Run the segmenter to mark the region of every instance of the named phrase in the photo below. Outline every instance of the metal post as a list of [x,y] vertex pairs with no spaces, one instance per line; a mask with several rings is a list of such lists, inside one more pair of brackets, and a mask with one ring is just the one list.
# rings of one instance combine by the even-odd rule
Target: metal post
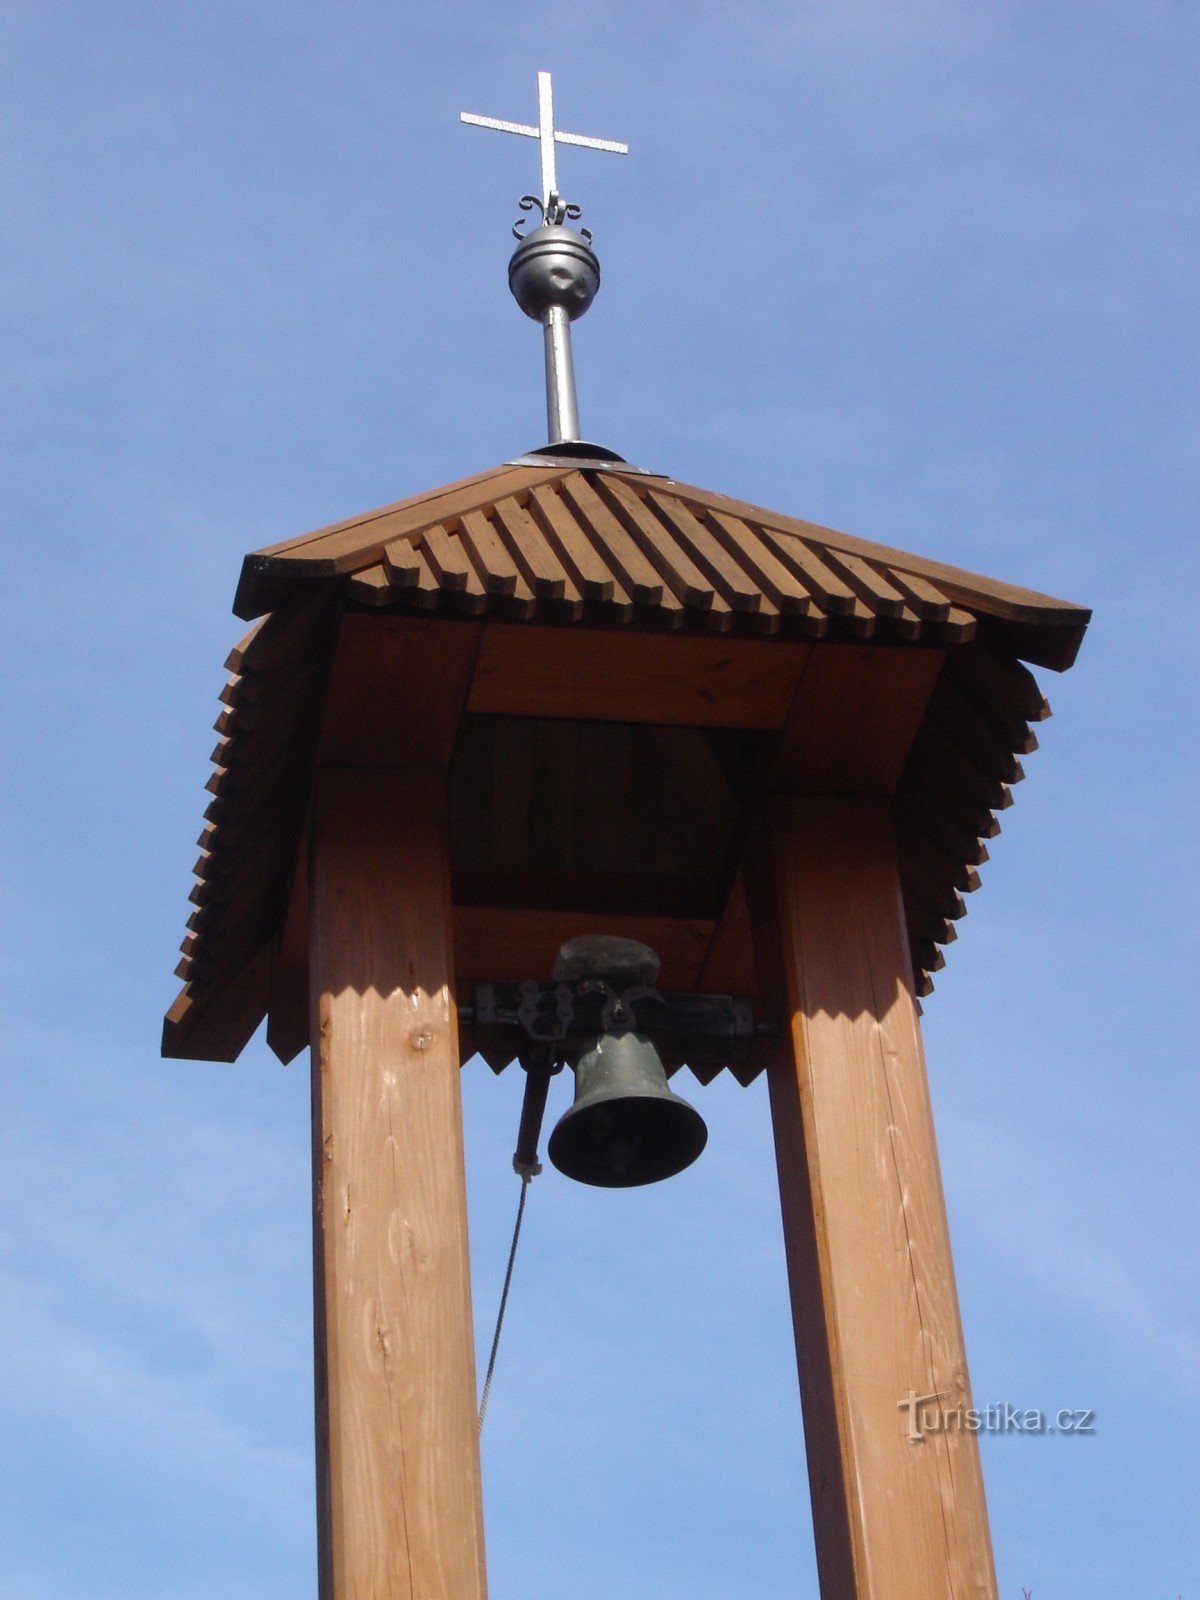
[[581,436],[576,394],[569,315],[561,305],[550,305],[543,314],[547,408],[550,443],[581,440]]
[[561,1064],[554,1061],[552,1052],[540,1047],[521,1060],[527,1074],[516,1148],[513,1159],[514,1170],[521,1176],[534,1176],[540,1174],[542,1168],[537,1158],[551,1075],[561,1069]]

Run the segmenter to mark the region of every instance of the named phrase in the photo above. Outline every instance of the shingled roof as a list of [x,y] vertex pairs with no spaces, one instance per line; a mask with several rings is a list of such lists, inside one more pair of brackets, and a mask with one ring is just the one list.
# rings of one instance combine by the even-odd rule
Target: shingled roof
[[187,982],[167,1016],[163,1051],[173,1055],[236,1055],[204,1045],[202,1019],[213,1002],[242,1019],[232,1032],[245,1042],[266,1011],[273,945],[287,908],[340,618],[351,612],[423,613],[571,626],[938,646],[946,657],[892,800],[918,992],[926,993],[981,865],[1026,753],[1037,746],[1029,724],[1050,712],[1023,660],[1060,670],[1072,664],[1091,613],[1081,607],[614,463],[542,459],[502,467],[251,554],[245,559],[233,609],[243,619],[262,618],[229,658],[208,808],[180,974]]
[[568,460],[551,466],[508,465],[253,553],[245,560],[234,604],[235,614],[249,621],[321,581],[340,580],[345,597],[361,604],[568,622],[692,624],[723,630],[964,643],[985,617],[999,642],[1024,659],[1060,670],[1071,665],[1091,613],[1081,607],[654,475],[606,463],[576,464]]

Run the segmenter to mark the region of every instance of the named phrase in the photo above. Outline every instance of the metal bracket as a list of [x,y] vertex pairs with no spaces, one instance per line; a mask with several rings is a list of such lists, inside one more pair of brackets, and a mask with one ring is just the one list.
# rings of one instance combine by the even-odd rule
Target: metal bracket
[[632,465],[605,447],[581,441],[559,441],[507,461],[504,465],[558,468],[568,465],[575,469],[601,472],[612,471],[657,479],[666,484],[671,481],[667,475]]
[[477,1045],[487,1053],[510,1052],[524,1061],[532,1046],[543,1051],[549,1046],[558,1061],[579,1054],[600,1034],[644,1033],[653,1039],[666,1064],[726,1065],[746,1062],[756,1038],[777,1034],[776,1029],[757,1022],[750,999],[720,995],[668,994],[642,983],[621,989],[593,976],[575,983],[529,980],[475,985],[470,1005],[460,1008],[461,1020],[472,1028]]
[[[566,1038],[573,1015],[571,990],[566,984],[548,985],[528,980],[519,984],[520,1002],[517,1009],[517,1020],[530,1038],[540,1042],[556,1042]],[[554,1008],[552,1015],[548,1007],[552,1000]]]

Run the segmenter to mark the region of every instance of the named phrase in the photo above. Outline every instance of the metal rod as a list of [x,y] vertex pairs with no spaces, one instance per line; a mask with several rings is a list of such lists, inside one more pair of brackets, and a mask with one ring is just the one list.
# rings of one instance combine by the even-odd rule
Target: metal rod
[[548,427],[550,443],[581,440],[575,383],[569,317],[562,306],[549,306],[543,314]]
[[543,1049],[526,1066],[526,1081],[516,1148],[513,1159],[514,1170],[523,1177],[536,1175],[542,1170],[536,1157],[554,1063]]
[[555,151],[555,134],[553,112],[552,80],[549,72],[538,72],[539,126],[543,204],[549,209],[551,197],[557,190]]

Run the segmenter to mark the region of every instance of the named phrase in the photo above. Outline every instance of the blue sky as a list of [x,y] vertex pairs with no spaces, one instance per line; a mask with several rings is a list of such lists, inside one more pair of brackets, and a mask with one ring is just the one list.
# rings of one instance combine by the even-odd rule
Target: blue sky
[[[630,142],[628,159],[565,151],[559,177],[595,232],[605,285],[575,344],[584,432],[646,467],[1095,606],[1078,667],[1043,683],[1055,708],[926,1013],[926,1039],[976,1399],[1097,1412],[1092,1439],[987,1438],[982,1451],[1005,1600],[1164,1600],[1198,1593],[1195,827],[1196,7],[1166,3],[748,3],[688,11],[648,1],[428,8],[390,4],[43,4],[0,11],[0,378],[5,400],[3,921],[5,1179],[0,1192],[0,1592],[21,1600],[269,1600],[313,1593],[307,1077],[254,1042],[236,1067],[159,1062],[156,1042],[182,926],[238,563],[246,550],[491,465],[543,442],[539,336],[508,299],[504,273],[515,201],[537,178],[533,144],[458,126],[459,110],[531,119],[537,68],[553,68],[562,125]],[[817,1593],[764,1088],[721,1081],[694,1094],[712,1129],[706,1157],[674,1183],[625,1195],[592,1193],[549,1173],[535,1185],[483,1447],[492,1596],[759,1598]],[[509,1167],[520,1085],[474,1064],[464,1074],[478,1343],[486,1351],[517,1192]]]

